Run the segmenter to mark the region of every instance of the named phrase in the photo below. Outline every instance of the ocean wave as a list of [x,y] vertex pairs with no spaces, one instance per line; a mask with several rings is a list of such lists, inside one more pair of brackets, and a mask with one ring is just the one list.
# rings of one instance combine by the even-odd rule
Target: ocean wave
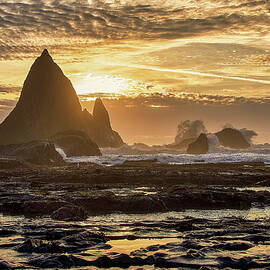
[[[129,148],[125,148],[123,152],[123,148],[113,149],[108,148],[102,149],[102,156],[93,156],[71,157],[67,158],[61,148],[57,150],[63,157],[67,162],[74,163],[89,162],[98,164],[104,166],[109,166],[122,164],[127,161],[156,160],[161,163],[170,164],[185,164],[208,163],[233,162],[259,162],[270,163],[270,145],[265,146],[261,145],[257,145],[245,150],[232,150],[224,148],[213,149],[211,150],[215,151],[207,154],[199,155],[192,155],[186,154],[182,151],[176,151],[158,152],[161,150],[156,150],[157,152],[152,152],[140,150],[133,150]],[[130,151],[126,150],[129,149]]]

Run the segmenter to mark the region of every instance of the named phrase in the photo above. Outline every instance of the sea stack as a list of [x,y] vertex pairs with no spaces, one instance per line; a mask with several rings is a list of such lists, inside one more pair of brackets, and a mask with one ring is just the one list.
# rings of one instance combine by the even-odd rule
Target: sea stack
[[40,56],[36,59],[29,72],[23,86],[19,100],[12,112],[7,117],[0,126],[0,145],[23,143],[35,140],[45,140],[61,132],[72,130],[77,130],[85,132],[100,147],[114,147],[119,146],[124,143],[118,133],[112,130],[110,123],[108,112],[99,98],[96,102],[94,112],[94,118],[90,113],[83,111],[75,90],[70,81],[63,73],[60,67],[55,63],[46,48]]
[[250,143],[246,140],[244,136],[240,131],[233,128],[226,128],[219,132],[218,132],[215,134],[218,138],[219,142],[222,146],[227,147],[234,149],[245,149],[250,147]]
[[198,155],[201,154],[205,154],[207,153],[209,148],[207,135],[203,133],[202,132],[195,142],[189,144],[187,151],[188,154],[194,154]]

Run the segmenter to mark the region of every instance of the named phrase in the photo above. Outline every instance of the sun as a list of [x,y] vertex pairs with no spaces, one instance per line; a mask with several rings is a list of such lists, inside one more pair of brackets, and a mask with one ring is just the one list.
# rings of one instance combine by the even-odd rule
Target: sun
[[74,79],[74,86],[76,90],[77,94],[82,95],[97,93],[101,93],[117,95],[126,94],[136,91],[140,88],[140,83],[135,80],[123,77],[120,75],[96,75],[92,73],[87,73],[85,74],[79,73],[73,75]]

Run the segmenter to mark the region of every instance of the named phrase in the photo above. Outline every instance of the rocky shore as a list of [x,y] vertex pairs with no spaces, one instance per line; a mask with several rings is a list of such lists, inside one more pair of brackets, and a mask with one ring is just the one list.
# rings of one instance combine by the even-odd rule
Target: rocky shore
[[[216,269],[229,267],[234,269],[265,268],[270,266],[269,254],[270,250],[269,219],[267,215],[251,219],[243,216],[223,215],[228,212],[244,213],[255,207],[259,209],[267,209],[270,205],[270,167],[262,163],[235,163],[179,165],[167,165],[152,161],[126,162],[121,165],[106,167],[88,163],[82,164],[65,164],[59,167],[47,166],[38,166],[12,160],[2,160],[0,174],[0,210],[3,216],[0,231],[0,269],[47,268],[83,268],[87,269],[115,267],[135,269],[141,267],[149,269],[185,267],[189,269]],[[203,216],[206,211],[215,217]],[[196,211],[196,216],[185,216]],[[166,213],[173,213],[169,218]],[[111,217],[111,223],[106,220]],[[133,244],[135,249],[129,249]],[[125,215],[123,219],[118,216]]]

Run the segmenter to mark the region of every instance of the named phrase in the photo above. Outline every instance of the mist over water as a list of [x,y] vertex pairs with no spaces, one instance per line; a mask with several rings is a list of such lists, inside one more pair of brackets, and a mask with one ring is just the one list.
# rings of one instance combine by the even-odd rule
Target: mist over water
[[186,139],[195,138],[196,138],[202,133],[207,133],[207,130],[202,120],[194,120],[196,121],[184,120],[186,121],[182,121],[178,126],[177,134],[175,139],[175,143],[177,144]]

